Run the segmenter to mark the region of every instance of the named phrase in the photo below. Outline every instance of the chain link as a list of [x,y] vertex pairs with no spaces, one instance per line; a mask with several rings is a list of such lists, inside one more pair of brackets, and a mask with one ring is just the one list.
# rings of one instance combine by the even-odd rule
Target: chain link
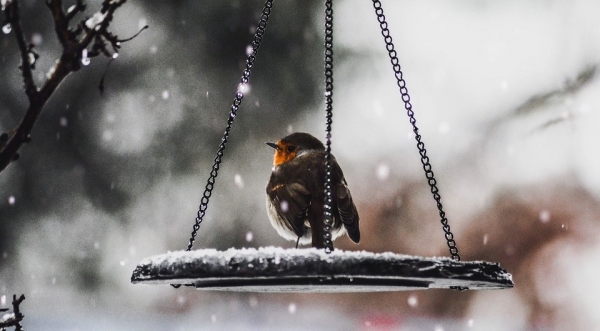
[[325,0],[325,66],[324,70],[325,76],[325,89],[326,111],[326,130],[325,179],[324,191],[325,195],[324,202],[324,243],[326,253],[330,253],[334,250],[331,231],[333,222],[332,205],[331,172],[332,172],[331,159],[331,136],[332,114],[333,77],[333,15],[332,0]]
[[244,91],[249,80],[252,68],[265,31],[274,0],[266,0],[252,43],[252,50],[246,61],[246,67],[240,80],[237,92],[233,101],[226,128],[217,152],[211,172],[206,184],[197,215],[189,243],[186,250],[190,251],[195,241],[195,238],[205,215],[208,205],[215,183],[222,160],[230,132],[244,95]]
[[[210,198],[212,194],[218,173],[222,160],[230,132],[244,95],[244,91],[249,80],[252,68],[265,31],[274,0],[266,0],[252,43],[252,51],[248,56],[246,62],[246,67],[243,72],[235,97],[232,104],[224,134],[220,144],[208,179],[205,188],[197,214],[189,242],[186,251],[190,251],[194,244],[197,234],[206,212]],[[181,285],[170,284],[173,288],[179,288]]]
[[395,75],[401,96],[410,122],[412,126],[424,171],[434,199],[436,202],[442,226],[452,259],[456,261],[460,261],[460,256],[452,233],[441,202],[441,198],[427,152],[418,129],[410,101],[410,98],[399,62],[381,4],[380,0],[372,0],[379,23],[381,29],[381,33],[384,39],[388,53]]

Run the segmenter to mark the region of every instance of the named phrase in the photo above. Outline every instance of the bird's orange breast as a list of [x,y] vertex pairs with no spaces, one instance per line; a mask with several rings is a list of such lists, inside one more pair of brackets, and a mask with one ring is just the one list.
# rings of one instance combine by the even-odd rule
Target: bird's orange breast
[[279,148],[275,151],[273,165],[276,166],[286,163],[290,161],[296,157],[296,152],[288,152],[287,150],[288,144],[282,143],[284,142],[279,141],[277,144]]

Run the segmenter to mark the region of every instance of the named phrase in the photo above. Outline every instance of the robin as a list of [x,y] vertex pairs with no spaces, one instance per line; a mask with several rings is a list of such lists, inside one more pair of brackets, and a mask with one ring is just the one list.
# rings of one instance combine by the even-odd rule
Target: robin
[[[324,248],[324,188],[326,151],[323,143],[313,136],[307,133],[293,133],[275,143],[266,143],[275,149],[272,172],[266,188],[267,198],[267,210],[271,224],[283,238],[290,240],[296,240],[296,245],[312,243],[313,247]],[[358,243],[360,239],[359,222],[359,216],[342,171],[332,154],[331,159],[332,169],[331,180],[333,223],[331,232],[333,241],[346,232],[353,242]]]

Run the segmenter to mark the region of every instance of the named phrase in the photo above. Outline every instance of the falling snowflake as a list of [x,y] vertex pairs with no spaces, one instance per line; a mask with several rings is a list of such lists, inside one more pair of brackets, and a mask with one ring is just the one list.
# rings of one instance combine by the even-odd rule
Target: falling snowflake
[[256,307],[258,304],[258,299],[255,297],[253,296],[249,298],[249,303],[250,307]]
[[440,133],[445,134],[449,132],[450,128],[449,124],[445,122],[441,122],[439,125],[439,129],[438,127]]
[[379,165],[377,169],[377,176],[379,180],[383,181],[388,179],[390,174],[390,169],[389,165],[383,163]]
[[551,217],[551,215],[549,211],[547,210],[541,210],[539,214],[539,219],[541,223],[547,223],[550,221]]
[[244,187],[244,183],[240,174],[235,174],[234,177],[234,182],[236,186],[240,189],[243,189]]
[[12,27],[11,24],[7,24],[2,27],[2,31],[6,34],[8,34],[12,31]]
[[282,200],[284,201],[281,201],[280,205],[281,211],[285,213],[286,212],[289,210],[289,204],[286,200]]
[[288,307],[288,310],[290,314],[295,314],[297,308],[295,303],[290,303]]
[[413,308],[417,306],[418,304],[418,299],[416,295],[410,295],[408,298],[407,302],[409,306]]

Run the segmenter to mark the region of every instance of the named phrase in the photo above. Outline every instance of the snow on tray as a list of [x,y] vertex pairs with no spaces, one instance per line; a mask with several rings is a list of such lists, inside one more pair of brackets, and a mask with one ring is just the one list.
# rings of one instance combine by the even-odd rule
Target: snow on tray
[[451,286],[456,281],[468,279],[476,284],[491,283],[499,283],[506,287],[512,286],[512,277],[496,263],[478,261],[458,262],[446,257],[432,257],[428,258],[392,253],[377,253],[362,251],[350,251],[336,250],[328,254],[323,250],[313,248],[303,249],[285,249],[277,247],[230,249],[223,251],[213,249],[202,249],[190,252],[178,251],[150,257],[143,260],[133,273],[132,282],[164,283],[169,281],[198,283],[216,279],[230,280],[235,279],[267,278],[278,279],[321,277],[387,279],[417,280],[424,282],[433,282],[440,279],[444,280],[444,286]]
[[[424,259],[419,257],[388,252],[382,253],[376,253],[365,251],[351,251],[335,250],[328,254],[324,250],[315,248],[299,249],[286,249],[279,247],[268,246],[270,247],[252,248],[245,248],[237,249],[233,248],[223,251],[212,249],[201,249],[193,251],[181,251],[169,252],[165,254],[157,255],[146,258],[141,261],[140,265],[147,265],[154,264],[190,262],[200,259],[206,259],[215,258],[229,260],[234,257],[252,259],[260,258],[283,257],[294,258],[292,257],[305,258],[310,257],[319,259],[325,261],[332,261],[340,258],[361,260],[374,258],[386,260],[402,258],[405,259]],[[425,259],[433,261],[451,261],[451,259],[444,257],[433,257]]]

